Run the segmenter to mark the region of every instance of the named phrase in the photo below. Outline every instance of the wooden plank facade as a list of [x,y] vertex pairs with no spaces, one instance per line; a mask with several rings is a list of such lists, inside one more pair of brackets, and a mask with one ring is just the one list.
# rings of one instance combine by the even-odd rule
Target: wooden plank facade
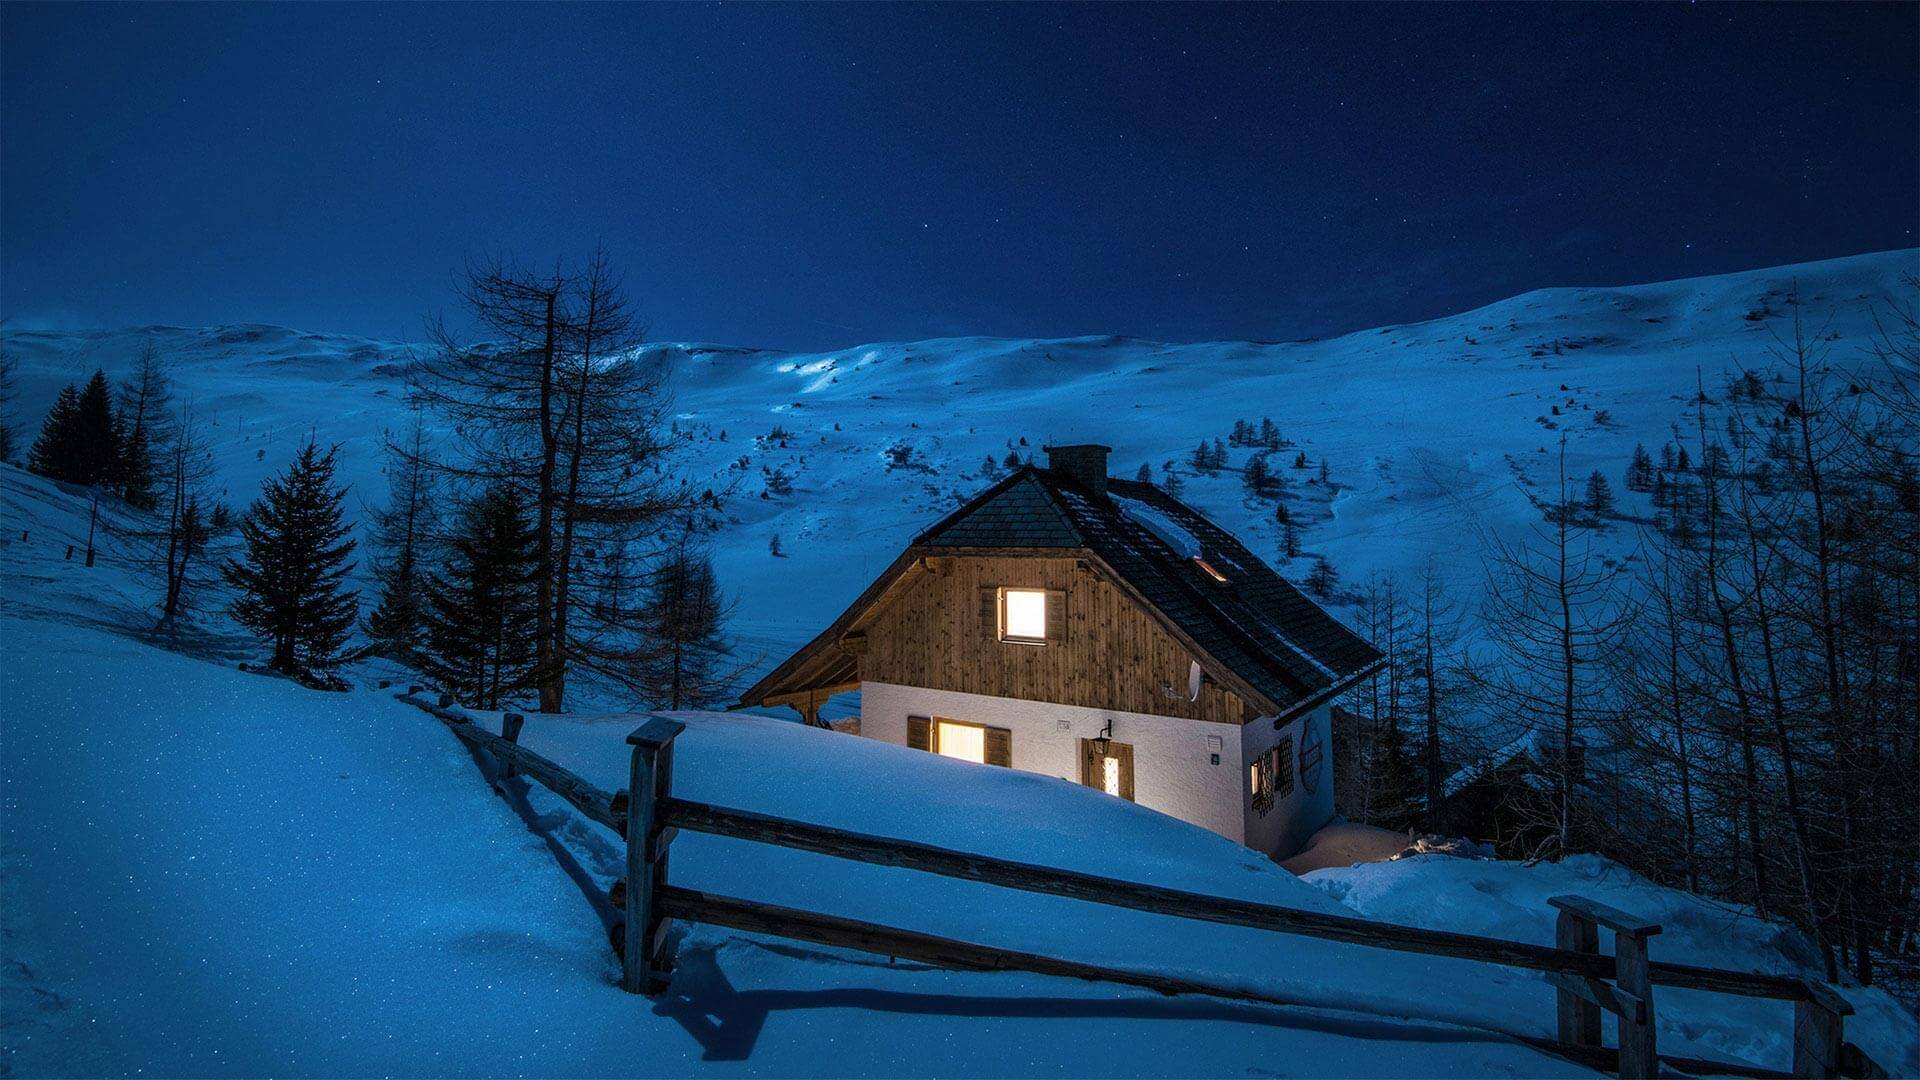
[[[858,659],[859,680],[1233,724],[1247,723],[1254,713],[1240,698],[1210,679],[1203,680],[1198,701],[1188,701],[1189,671],[1195,658],[1137,603],[1080,558],[966,555],[931,557],[910,572],[852,629],[865,635]],[[1001,587],[1056,591],[1064,608],[1060,640],[1037,645],[1000,641],[992,599]]]

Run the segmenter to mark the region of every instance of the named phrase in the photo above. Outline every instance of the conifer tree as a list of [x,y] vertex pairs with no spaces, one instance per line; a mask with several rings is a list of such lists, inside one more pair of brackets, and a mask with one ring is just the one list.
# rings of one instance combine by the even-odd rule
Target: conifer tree
[[1177,497],[1182,493],[1184,486],[1184,481],[1171,460],[1163,462],[1161,487],[1168,494]]
[[27,462],[29,471],[59,480],[74,452],[74,430],[79,408],[79,392],[76,386],[69,384],[60,390],[42,425],[42,429],[29,450]]
[[152,342],[148,340],[129,375],[119,386],[117,419],[122,436],[118,482],[121,497],[129,504],[142,509],[152,509],[157,503],[157,459],[164,456],[172,393],[171,380]]
[[692,543],[690,531],[650,573],[641,626],[648,642],[633,683],[648,705],[676,709],[708,705],[726,697],[734,671],[721,669],[728,650],[721,628],[726,609],[709,556]]
[[1625,477],[1625,485],[1628,490],[1642,492],[1650,491],[1654,482],[1654,467],[1652,459],[1643,444],[1636,444]]
[[1271,493],[1274,485],[1274,478],[1263,453],[1250,459],[1243,472],[1243,480],[1248,490],[1256,496],[1265,496]]
[[1298,558],[1302,551],[1301,540],[1298,525],[1290,517],[1282,522],[1282,549],[1286,558],[1291,559]]
[[344,517],[345,489],[334,486],[337,446],[323,453],[309,441],[282,475],[266,480],[261,496],[249,507],[239,526],[245,548],[243,560],[227,560],[222,575],[241,594],[231,605],[232,616],[272,648],[269,668],[314,685],[340,689],[344,685],[326,672],[346,659],[342,651],[357,615],[357,593],[344,587],[355,564],[348,560],[356,546]]
[[1003,461],[1003,467],[1009,471],[1019,469],[1023,464],[1017,450],[1009,450]]
[[1325,598],[1331,595],[1338,582],[1337,573],[1324,556],[1316,556],[1313,567],[1305,582],[1305,589],[1317,597]]
[[1586,483],[1584,503],[1588,514],[1595,519],[1602,519],[1613,512],[1615,501],[1610,487],[1604,475],[1598,470],[1593,470]]
[[428,561],[426,553],[437,517],[435,473],[427,466],[428,448],[423,416],[417,411],[403,443],[388,448],[389,502],[384,509],[374,512],[374,543],[377,554],[372,567],[380,589],[378,605],[367,619],[367,631],[375,653],[406,663],[417,663],[425,627],[421,615]]
[[11,461],[16,450],[14,429],[8,418],[14,398],[14,375],[16,362],[10,354],[0,353],[0,461]]
[[1152,469],[1149,463],[1143,462],[1136,474],[1136,481],[1143,483],[1152,483]]
[[1276,449],[1280,448],[1282,441],[1278,427],[1271,418],[1263,417],[1260,425],[1259,438],[1260,444],[1269,449]]
[[996,479],[1001,471],[1000,465],[990,453],[985,455],[981,468],[981,476],[988,479]]
[[499,485],[465,506],[444,567],[423,582],[424,601],[418,613],[425,630],[420,669],[461,701],[482,709],[500,709],[509,694],[532,686],[535,669],[537,537],[520,498],[509,488]]
[[111,394],[103,371],[97,370],[81,390],[70,385],[61,391],[30,453],[29,469],[62,482],[90,486],[117,481],[122,465],[120,430],[112,409]]

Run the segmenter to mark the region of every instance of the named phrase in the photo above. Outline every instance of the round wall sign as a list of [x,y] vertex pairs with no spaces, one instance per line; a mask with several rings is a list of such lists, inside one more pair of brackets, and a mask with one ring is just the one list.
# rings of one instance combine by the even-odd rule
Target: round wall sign
[[1299,776],[1304,790],[1310,794],[1317,792],[1324,755],[1322,735],[1310,716],[1302,726],[1298,751]]

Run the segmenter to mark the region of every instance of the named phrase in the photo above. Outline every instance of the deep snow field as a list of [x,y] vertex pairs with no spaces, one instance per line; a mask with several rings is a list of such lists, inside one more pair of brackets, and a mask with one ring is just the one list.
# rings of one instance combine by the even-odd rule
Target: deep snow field
[[[1270,1009],[1019,974],[960,974],[713,928],[686,928],[674,990],[655,1003],[619,992],[602,897],[622,858],[613,839],[537,788],[492,792],[472,756],[435,720],[372,688],[380,668],[352,670],[355,692],[325,695],[235,669],[259,651],[215,614],[162,641],[150,635],[155,591],[111,538],[94,570],[62,557],[87,529],[78,494],[0,466],[0,1075],[1247,1075],[1544,1076],[1582,1071],[1500,1034],[1551,1034],[1553,993],[1532,973],[1144,915],[696,835],[680,838],[672,870],[677,883],[1008,946],[1253,986],[1302,1005]],[[1307,565],[1277,559],[1272,507],[1242,492],[1239,448],[1221,477],[1193,477],[1184,460],[1196,442],[1269,415],[1312,461],[1287,494],[1309,552],[1327,555],[1348,582],[1437,560],[1467,604],[1479,588],[1477,533],[1511,534],[1537,519],[1563,432],[1574,477],[1603,468],[1630,516],[1646,509],[1617,479],[1636,441],[1657,452],[1703,371],[1710,390],[1738,365],[1763,366],[1792,282],[1839,365],[1861,361],[1875,310],[1917,266],[1911,250],[1654,286],[1540,291],[1451,318],[1313,342],[1169,345],[1112,338],[1036,341],[953,339],[809,354],[670,344],[690,468],[701,477],[743,479],[714,547],[720,578],[739,603],[730,628],[754,669],[771,665],[829,621],[914,533],[984,484],[979,460],[1056,441],[1109,442],[1116,475],[1173,458],[1187,474],[1184,496],[1297,577]],[[1294,875],[1211,833],[1055,779],[965,764],[758,716],[688,714],[675,781],[691,798],[1185,889],[1545,943],[1553,939],[1548,895],[1575,892],[1662,922],[1655,958],[1815,976],[1804,938],[1742,911],[1655,886],[1595,857],[1537,866],[1428,856]],[[380,432],[401,422],[400,345],[261,326],[4,333],[19,366],[12,419],[30,437],[58,387],[100,366],[117,376],[151,339],[213,436],[224,497],[240,508],[310,432],[341,443],[356,501],[382,500]],[[1789,1006],[1662,988],[1660,1042],[1665,1053],[1788,1066]],[[533,716],[522,740],[610,789],[624,785],[630,715],[596,715]],[[1897,1074],[1920,1074],[1920,1025],[1882,991],[1842,988],[1859,1009],[1846,1034]],[[758,498],[762,465],[796,475],[791,496]],[[1625,558],[1636,533],[1619,521],[1597,541]],[[1329,459],[1335,489],[1305,482]]]
[[[1901,250],[1760,271],[1631,287],[1540,290],[1452,317],[1307,342],[1167,344],[1114,337],[1038,340],[967,338],[873,344],[809,355],[724,346],[669,344],[679,424],[692,435],[685,463],[700,483],[737,487],[713,552],[722,585],[737,603],[730,628],[749,675],[769,668],[827,624],[917,532],[984,485],[982,458],[1033,454],[1049,441],[1108,443],[1117,476],[1173,459],[1186,475],[1183,496],[1296,580],[1323,554],[1349,584],[1379,570],[1409,575],[1432,558],[1469,608],[1481,590],[1481,535],[1513,536],[1540,517],[1530,498],[1554,498],[1557,440],[1568,437],[1568,468],[1576,488],[1595,467],[1611,478],[1623,516],[1648,514],[1646,496],[1624,491],[1619,480],[1636,441],[1656,453],[1689,408],[1698,376],[1715,392],[1735,369],[1766,367],[1774,333],[1789,333],[1795,282],[1809,327],[1827,337],[1834,365],[1861,364],[1879,310],[1920,267],[1920,250]],[[104,331],[6,330],[0,341],[21,366],[12,418],[30,438],[59,387],[100,367],[118,376],[149,339],[173,367],[181,393],[204,417],[228,500],[241,508],[311,432],[343,445],[342,475],[363,505],[382,502],[380,434],[404,421],[400,371],[408,345],[245,324],[207,329],[152,327]],[[1238,471],[1254,451],[1232,448],[1227,472],[1194,477],[1185,460],[1200,439],[1226,438],[1235,419],[1266,416],[1296,445],[1275,455],[1307,553],[1292,564],[1280,557],[1272,504],[1247,497]],[[1637,545],[1636,528],[1622,520],[1596,537],[1601,548],[1624,557]],[[796,477],[791,495],[760,499],[762,467],[779,467]],[[1328,460],[1334,489],[1309,481]],[[886,452],[899,444],[912,451],[902,466]],[[1296,452],[1309,456],[1308,471],[1290,468]],[[768,553],[777,533],[786,557]]]
[[[0,1075],[410,1075],[1559,1076],[1583,1070],[1501,1036],[1551,1034],[1553,993],[1533,973],[1147,915],[697,835],[677,840],[672,879],[684,885],[1106,964],[1196,975],[1298,1001],[1299,1007],[1260,1007],[1022,974],[955,973],[722,929],[686,927],[673,988],[656,1002],[621,993],[601,896],[622,867],[621,847],[554,797],[516,780],[495,796],[472,755],[434,718],[396,701],[361,670],[353,693],[324,694],[234,668],[248,650],[215,622],[163,649],[144,640],[152,591],[111,549],[91,571],[62,555],[87,524],[82,498],[3,465],[0,472],[0,990]],[[1805,942],[1786,928],[1645,882],[1598,858],[1535,867],[1428,856],[1296,876],[1209,832],[1054,778],[976,766],[780,720],[736,714],[684,714],[675,788],[695,799],[1195,891],[1547,943],[1553,938],[1548,896],[1573,891],[1663,922],[1655,957],[1782,973],[1818,973]],[[1662,989],[1660,1041],[1665,1053],[1787,1065],[1791,1011],[1785,1004]],[[521,741],[611,789],[625,779],[631,715],[531,717]],[[1920,1026],[1880,990],[1843,989],[1859,1008],[1846,1033],[1899,1075],[1920,1071]]]

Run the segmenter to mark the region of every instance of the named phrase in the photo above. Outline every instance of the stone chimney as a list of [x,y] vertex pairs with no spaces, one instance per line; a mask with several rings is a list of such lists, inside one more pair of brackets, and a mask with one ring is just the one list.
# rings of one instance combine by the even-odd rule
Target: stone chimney
[[1107,489],[1107,460],[1111,447],[1096,444],[1044,446],[1047,455],[1049,471],[1065,479],[1090,495],[1105,497]]

